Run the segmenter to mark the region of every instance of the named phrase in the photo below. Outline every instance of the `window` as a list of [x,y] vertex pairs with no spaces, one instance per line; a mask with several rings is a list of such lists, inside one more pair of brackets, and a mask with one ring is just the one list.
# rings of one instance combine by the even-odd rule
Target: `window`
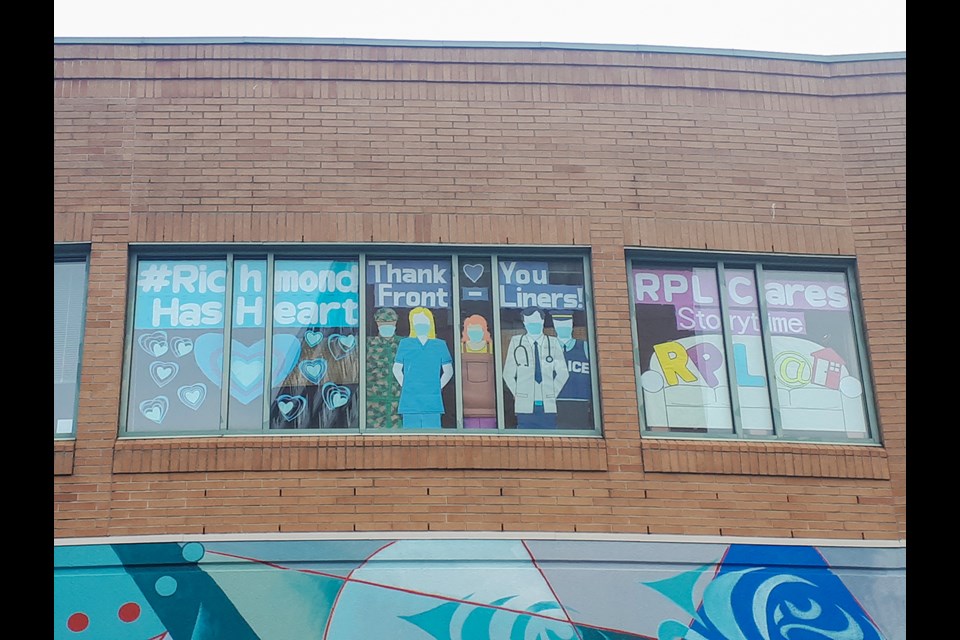
[[87,285],[87,268],[85,254],[78,248],[64,247],[56,250],[54,262],[54,437],[69,437],[74,436],[77,408],[80,361],[84,322]]
[[801,261],[770,257],[755,260],[727,254],[713,260],[705,254],[637,252],[630,262],[630,291],[638,384],[644,433],[651,435],[695,436],[847,442],[876,442],[878,438],[852,263],[823,259]]
[[552,433],[584,435],[599,434],[598,389],[593,363],[593,329],[589,295],[589,265],[585,255],[533,253],[399,251],[390,249],[332,252],[314,250],[210,252],[184,257],[182,248],[178,255],[141,251],[134,257],[122,433],[126,435],[178,434],[335,432]]

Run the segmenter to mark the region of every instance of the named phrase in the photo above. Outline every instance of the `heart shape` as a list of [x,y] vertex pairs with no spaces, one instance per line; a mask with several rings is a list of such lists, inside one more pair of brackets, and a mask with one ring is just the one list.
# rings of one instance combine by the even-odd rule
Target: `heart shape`
[[194,349],[193,341],[188,338],[180,337],[179,336],[171,339],[170,343],[174,354],[178,357],[182,357],[189,354]]
[[334,359],[338,361],[345,358],[356,348],[357,344],[356,336],[352,334],[345,335],[337,333],[329,334],[328,341],[328,348]]
[[307,399],[303,396],[292,396],[285,394],[277,396],[277,405],[280,413],[283,419],[289,422],[293,421],[303,413],[307,406]]
[[263,377],[263,357],[254,357],[248,360],[244,359],[244,356],[235,353],[232,355],[231,378],[231,383],[239,385],[245,392],[262,383]]
[[147,334],[143,334],[138,338],[138,342],[142,349],[148,354],[154,357],[159,357],[165,354],[169,347],[167,335],[166,331],[158,331]]
[[197,383],[192,385],[181,386],[178,390],[178,396],[183,404],[191,409],[196,410],[200,407],[206,398],[207,388],[205,384],[201,383]]
[[145,400],[139,404],[139,408],[142,415],[148,419],[158,424],[161,424],[169,408],[169,400],[164,396],[159,396],[149,400]]
[[307,330],[304,336],[304,340],[309,347],[314,348],[321,342],[324,336],[323,332],[318,330]]
[[326,359],[320,358],[318,359],[302,361],[298,367],[302,375],[314,384],[318,384],[321,379],[325,376],[328,367]]
[[[231,340],[231,368],[230,395],[246,406],[263,394],[263,370],[265,340],[260,340],[251,345],[245,345],[235,340]],[[223,371],[223,336],[219,333],[208,333],[200,336],[194,341],[194,357],[200,369],[209,381],[220,388]],[[273,336],[272,367],[272,387],[278,387],[295,367],[300,356],[301,348],[300,342],[295,336],[288,334],[278,334]]]
[[347,404],[351,395],[351,390],[347,387],[330,382],[326,382],[321,389],[321,396],[327,408],[331,410],[341,407]]
[[162,387],[169,383],[175,377],[179,370],[179,365],[174,362],[165,362],[155,361],[150,363],[149,368],[149,373],[154,382],[160,387]]
[[464,274],[472,283],[476,283],[483,275],[484,271],[484,265],[480,264],[465,264],[462,269]]

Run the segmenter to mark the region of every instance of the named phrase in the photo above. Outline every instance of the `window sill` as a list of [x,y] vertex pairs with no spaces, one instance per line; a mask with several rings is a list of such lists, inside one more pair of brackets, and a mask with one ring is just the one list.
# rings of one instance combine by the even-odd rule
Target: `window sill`
[[641,439],[644,470],[649,473],[679,473],[872,479],[886,480],[890,477],[886,450],[878,446],[848,445],[813,443],[796,443],[654,439],[646,437]]
[[75,440],[73,439],[54,440],[54,476],[72,475],[73,471],[74,462]]
[[113,473],[152,473],[230,471],[284,471],[406,469],[559,470],[580,471],[607,471],[606,443],[599,438],[520,437],[498,436],[411,436],[401,438],[372,436],[363,437],[203,438],[118,440],[114,446]]

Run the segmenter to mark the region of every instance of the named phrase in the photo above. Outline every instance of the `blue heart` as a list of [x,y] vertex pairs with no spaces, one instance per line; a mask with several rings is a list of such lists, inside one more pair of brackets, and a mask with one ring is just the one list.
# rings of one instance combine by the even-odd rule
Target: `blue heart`
[[315,384],[318,384],[320,380],[324,377],[327,371],[327,361],[322,358],[312,360],[306,360],[301,362],[298,367],[303,376]]
[[291,396],[286,394],[282,394],[277,397],[277,403],[278,409],[283,419],[289,422],[293,421],[303,413],[307,406],[307,399],[303,396]]
[[322,331],[309,330],[305,332],[304,339],[307,345],[312,348],[316,347],[322,340],[324,336]]
[[345,335],[337,333],[329,334],[328,341],[328,348],[334,359],[338,361],[343,359],[356,348],[357,344],[356,336],[352,334]]
[[[245,405],[260,397],[263,391],[263,368],[265,340],[260,340],[252,345],[245,345],[233,339],[231,345],[231,361],[232,365],[230,391],[230,395]],[[203,373],[211,382],[219,387],[222,381],[223,351],[223,335],[218,333],[207,333],[198,337],[194,343],[194,354],[197,364]],[[272,368],[272,386],[277,388],[295,367],[301,351],[300,342],[295,336],[287,334],[278,334],[273,337]]]
[[321,394],[326,407],[331,410],[344,406],[349,401],[351,394],[351,390],[347,387],[338,385],[331,382],[326,382],[321,389]]

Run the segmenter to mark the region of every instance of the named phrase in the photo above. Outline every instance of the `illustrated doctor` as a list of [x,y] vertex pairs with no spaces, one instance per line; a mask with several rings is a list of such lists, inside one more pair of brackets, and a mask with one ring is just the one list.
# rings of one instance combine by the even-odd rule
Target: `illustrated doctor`
[[518,429],[556,429],[557,398],[569,376],[563,348],[558,339],[543,333],[545,312],[535,307],[528,307],[521,312],[526,333],[512,337],[505,355],[503,375],[507,387],[515,399],[515,411],[518,421]]

